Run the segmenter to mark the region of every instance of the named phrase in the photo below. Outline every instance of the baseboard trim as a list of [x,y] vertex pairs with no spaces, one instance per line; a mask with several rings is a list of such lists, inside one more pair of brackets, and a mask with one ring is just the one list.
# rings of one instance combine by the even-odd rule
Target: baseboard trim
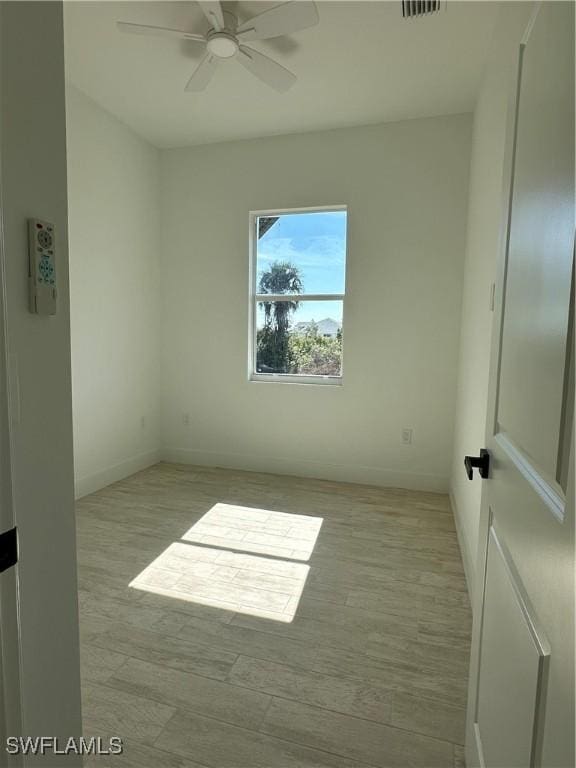
[[448,493],[448,478],[434,475],[404,472],[359,465],[342,465],[303,460],[263,456],[252,454],[226,453],[165,447],[162,451],[162,460],[168,462],[278,474],[379,486],[444,493]]
[[113,483],[123,479],[139,471],[158,463],[162,460],[162,455],[160,450],[156,450],[139,454],[98,472],[75,480],[75,497],[78,499],[95,492]]
[[474,602],[475,562],[469,547],[461,525],[458,509],[452,490],[449,490],[449,498],[455,524],[460,552],[463,563],[471,607],[474,608]]

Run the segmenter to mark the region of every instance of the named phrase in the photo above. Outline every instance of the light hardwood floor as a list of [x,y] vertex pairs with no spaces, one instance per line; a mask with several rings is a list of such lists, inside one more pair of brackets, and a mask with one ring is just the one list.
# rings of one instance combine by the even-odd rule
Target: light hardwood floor
[[463,767],[464,718],[471,623],[466,584],[447,496],[226,470],[159,464],[77,502],[84,726],[85,736],[122,736],[126,748],[123,756],[91,758],[90,766],[249,768],[437,768]]

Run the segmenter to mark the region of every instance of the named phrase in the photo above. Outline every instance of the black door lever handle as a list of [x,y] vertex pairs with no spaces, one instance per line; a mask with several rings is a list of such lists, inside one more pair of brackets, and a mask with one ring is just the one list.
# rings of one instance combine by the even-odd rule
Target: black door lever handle
[[18,560],[18,552],[17,529],[15,527],[0,534],[0,573],[6,570],[16,564]]
[[490,453],[485,449],[481,449],[479,457],[471,456],[465,456],[464,461],[465,468],[469,480],[473,480],[473,469],[477,468],[481,478],[488,478],[490,465]]

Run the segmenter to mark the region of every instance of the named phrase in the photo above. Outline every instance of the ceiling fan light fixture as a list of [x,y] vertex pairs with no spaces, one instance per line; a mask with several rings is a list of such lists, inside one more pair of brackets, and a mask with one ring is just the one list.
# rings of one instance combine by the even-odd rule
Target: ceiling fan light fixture
[[207,48],[210,53],[220,58],[231,58],[238,52],[239,46],[237,41],[233,36],[223,32],[216,32],[207,40]]
[[224,9],[220,0],[196,0],[211,27],[208,32],[203,34],[161,26],[119,21],[116,25],[120,32],[140,35],[150,35],[190,40],[204,44],[206,48],[205,54],[185,86],[187,92],[202,92],[211,81],[218,64],[218,60],[235,59],[238,63],[263,82],[281,94],[286,91],[296,82],[296,76],[279,63],[253,48],[245,46],[246,41],[260,41],[295,33],[316,25],[320,19],[314,0],[287,0],[248,19],[239,26],[236,15]]

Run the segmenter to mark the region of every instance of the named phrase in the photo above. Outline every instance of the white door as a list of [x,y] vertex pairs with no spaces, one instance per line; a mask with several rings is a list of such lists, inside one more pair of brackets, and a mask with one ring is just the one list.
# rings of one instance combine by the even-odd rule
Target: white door
[[497,297],[486,442],[490,458],[490,477],[483,481],[482,512],[478,566],[479,584],[475,607],[466,748],[468,766],[495,768],[574,768],[574,739],[574,386],[573,361],[574,166],[574,7],[571,2],[546,2],[536,10],[519,52],[519,75],[510,145],[508,218]]

